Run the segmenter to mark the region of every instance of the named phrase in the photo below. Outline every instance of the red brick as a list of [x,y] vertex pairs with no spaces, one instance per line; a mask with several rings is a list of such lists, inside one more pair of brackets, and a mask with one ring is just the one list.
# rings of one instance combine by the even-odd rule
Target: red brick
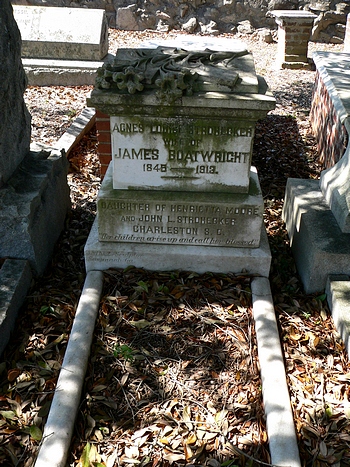
[[101,154],[112,154],[112,148],[110,143],[100,143],[98,146],[98,152]]
[[111,136],[110,132],[102,132],[98,131],[97,134],[97,138],[99,143],[102,142],[106,142],[110,143],[111,141]]
[[110,119],[109,118],[111,117],[107,114],[105,114],[98,110],[96,110],[96,118]]
[[110,123],[109,119],[107,120],[97,120],[96,118],[96,126],[97,130],[102,131],[109,131],[110,133]]
[[101,165],[107,165],[108,167],[109,163],[113,160],[112,159],[111,155],[101,154],[100,153],[99,158]]

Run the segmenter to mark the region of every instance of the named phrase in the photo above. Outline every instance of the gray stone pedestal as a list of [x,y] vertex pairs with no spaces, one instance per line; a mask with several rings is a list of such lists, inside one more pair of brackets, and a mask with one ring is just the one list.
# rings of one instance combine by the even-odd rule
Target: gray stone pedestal
[[329,274],[350,274],[350,234],[342,232],[332,212],[324,198],[317,180],[288,179],[286,190],[283,214],[289,236],[293,254],[299,275],[306,293],[322,292],[325,288]]
[[102,270],[114,267],[125,268],[131,265],[152,270],[192,270],[202,274],[207,271],[216,272],[245,272],[268,276],[271,262],[271,256],[266,233],[262,225],[263,201],[256,173],[252,170],[250,193],[234,195],[206,193],[175,193],[160,191],[140,191],[114,190],[112,184],[112,166],[110,166],[104,179],[98,198],[98,217],[95,222],[85,248],[86,270]]

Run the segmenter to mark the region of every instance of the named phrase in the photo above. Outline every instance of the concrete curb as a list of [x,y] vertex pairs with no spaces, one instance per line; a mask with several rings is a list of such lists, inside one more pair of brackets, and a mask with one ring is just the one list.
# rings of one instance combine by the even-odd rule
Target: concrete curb
[[79,143],[83,136],[89,132],[94,124],[96,115],[95,109],[91,108],[85,108],[74,121],[72,124],[64,134],[57,142],[55,145],[59,150],[64,149],[67,156],[71,150],[75,145]]
[[43,441],[34,467],[65,467],[75,421],[80,401],[82,388],[85,377],[95,325],[96,317],[98,312],[103,283],[103,271],[91,271],[87,275],[82,293],[77,309],[69,340],[46,425],[43,434]]
[[300,467],[301,466],[290,400],[286,378],[283,356],[280,341],[269,281],[266,277],[257,277],[252,280],[253,310],[256,330],[263,394],[271,460],[272,464],[278,466]]
[[[87,367],[103,283],[103,271],[90,271],[87,275],[82,294],[78,306],[71,334],[46,425],[44,431],[42,445],[34,467],[65,467]],[[253,310],[256,329],[263,390],[263,394],[271,459],[271,464],[276,466],[301,467],[293,419],[277,325],[268,278],[259,277],[252,280]]]
[[31,144],[31,151],[50,150],[55,150],[60,151],[64,150],[67,157],[69,153],[73,148],[83,138],[86,133],[88,133],[94,124],[96,115],[95,109],[91,108],[85,108],[74,121],[68,129],[62,136],[58,141],[51,146],[42,145],[41,143],[35,142]]

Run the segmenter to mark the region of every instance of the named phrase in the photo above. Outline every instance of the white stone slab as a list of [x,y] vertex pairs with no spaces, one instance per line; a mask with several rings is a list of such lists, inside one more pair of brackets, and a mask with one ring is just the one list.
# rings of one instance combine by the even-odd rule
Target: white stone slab
[[129,266],[141,267],[151,270],[165,271],[180,270],[188,270],[200,273],[208,272],[239,273],[245,272],[265,276],[269,275],[271,260],[271,255],[266,233],[263,227],[261,234],[260,248],[230,248],[184,245],[178,245],[172,248],[168,245],[152,244],[100,242],[98,238],[97,219],[90,232],[85,248],[85,263],[87,272],[94,270],[106,270],[110,268],[125,268]]
[[250,190],[248,194],[202,193],[151,191],[113,190],[111,167],[109,167],[100,190],[97,203],[99,240],[105,242],[150,243],[157,244],[166,244],[176,249],[178,245],[220,246],[225,247],[255,248],[259,247],[263,215],[263,199],[255,169],[251,171]]
[[248,50],[246,44],[242,41],[236,39],[217,37],[206,36],[188,35],[179,34],[175,38],[173,37],[166,39],[157,39],[157,38],[144,41],[137,48],[155,48],[162,46],[181,48],[185,50],[190,50],[203,51],[208,49],[215,51],[226,51],[239,52]]
[[101,60],[108,52],[108,26],[104,9],[44,7],[13,5],[14,15],[22,36],[22,57],[46,58],[80,60]]
[[177,117],[169,118],[136,116],[138,117],[111,116],[111,125],[113,168],[113,185],[115,189],[142,189],[188,191],[224,192],[247,193],[249,186],[251,153],[254,131],[254,126],[250,120]]

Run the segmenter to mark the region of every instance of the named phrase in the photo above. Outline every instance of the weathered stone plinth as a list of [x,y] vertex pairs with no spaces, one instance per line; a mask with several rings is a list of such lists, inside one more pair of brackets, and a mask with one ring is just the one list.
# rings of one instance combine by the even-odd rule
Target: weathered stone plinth
[[270,254],[263,226],[263,200],[256,171],[251,168],[251,152],[256,121],[264,116],[274,105],[274,98],[267,92],[266,83],[256,77],[252,56],[243,49],[231,51],[198,50],[189,52],[180,48],[159,47],[158,49],[127,49],[119,51],[114,62],[102,68],[98,73],[97,86],[87,103],[110,117],[110,129],[112,148],[112,163],[103,181],[97,203],[98,215],[85,249],[86,270],[133,266],[162,270],[188,269],[200,272],[246,272],[267,275],[270,267]]
[[208,271],[216,273],[240,273],[244,272],[268,277],[271,261],[271,255],[266,233],[262,228],[259,248],[235,248],[212,246],[204,246],[187,244],[168,245],[160,244],[109,242],[99,242],[98,237],[98,220],[96,220],[91,231],[85,247],[85,258],[86,270],[105,270],[111,268],[126,268],[130,265],[151,270],[188,270],[203,273]]
[[282,68],[289,69],[310,68],[310,64],[307,56],[308,44],[314,20],[317,16],[307,11],[293,10],[274,10],[269,12],[269,16],[274,17],[278,27],[278,47],[276,61],[275,65],[278,69]]
[[326,286],[329,274],[350,274],[350,234],[342,232],[332,212],[321,193],[318,180],[288,179],[286,190],[283,214],[289,236],[293,254],[299,275],[306,293],[313,293],[323,291]]
[[65,219],[70,205],[69,188],[67,182],[68,163],[65,155],[61,155],[58,151],[40,152],[29,152],[9,181],[0,190],[0,257],[28,260],[34,273],[39,275],[43,273],[51,257],[54,246],[64,226]]

